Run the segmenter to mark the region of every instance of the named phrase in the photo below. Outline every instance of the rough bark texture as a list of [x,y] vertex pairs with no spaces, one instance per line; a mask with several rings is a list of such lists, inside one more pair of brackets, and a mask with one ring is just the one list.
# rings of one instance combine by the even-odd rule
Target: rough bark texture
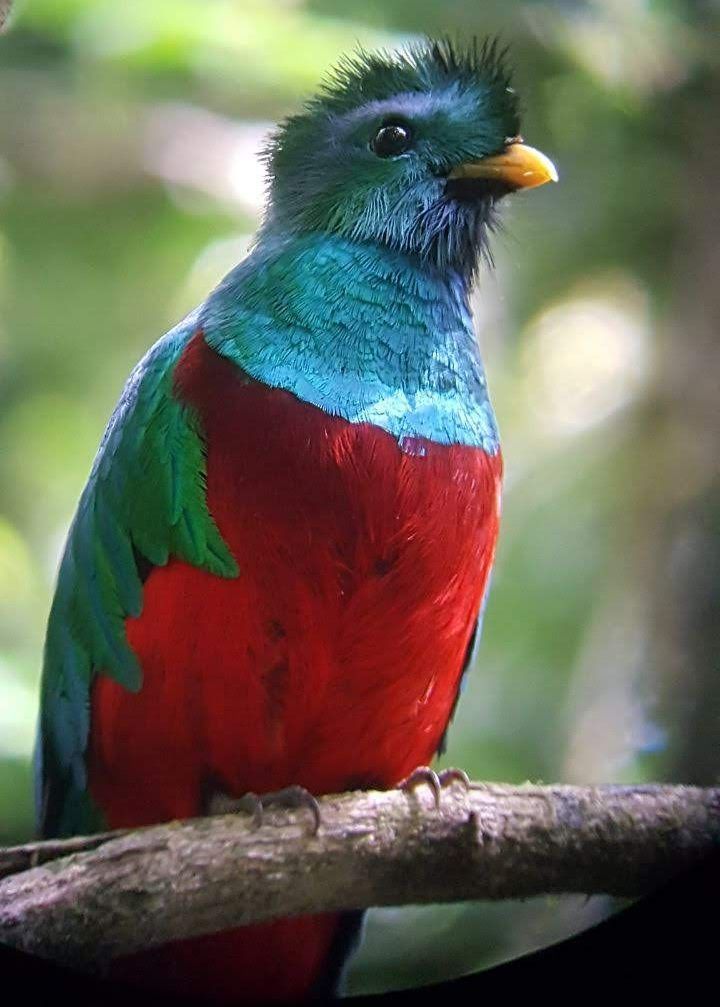
[[13,4],[13,0],[0,0],[0,34],[2,34],[8,29],[8,20],[12,11]]
[[720,842],[720,790],[672,786],[537,787],[473,784],[469,793],[454,785],[443,792],[439,810],[425,786],[411,795],[398,791],[345,794],[321,799],[322,827],[312,836],[308,811],[270,811],[262,828],[253,828],[247,815],[231,815],[173,823],[126,833],[34,844],[0,852],[0,941],[54,960],[87,968],[99,967],[110,958],[158,944],[285,915],[374,906],[526,897],[549,893],[588,893],[631,897],[642,895],[715,849]]

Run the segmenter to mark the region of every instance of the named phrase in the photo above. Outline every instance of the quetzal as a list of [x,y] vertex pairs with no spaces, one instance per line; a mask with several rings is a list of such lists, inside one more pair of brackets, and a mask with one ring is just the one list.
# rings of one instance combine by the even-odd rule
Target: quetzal
[[[481,612],[498,536],[502,464],[497,429],[467,300],[502,196],[557,178],[551,162],[519,137],[518,103],[503,56],[492,43],[462,51],[445,41],[429,41],[399,54],[358,54],[342,62],[320,92],[277,129],[268,149],[269,203],[252,250],[199,307],[153,346],[132,373],[105,433],[68,536],[48,625],[37,752],[37,803],[41,832],[46,838],[202,815],[214,794],[272,793],[296,785],[315,795],[357,788],[389,788],[432,759],[444,740]],[[118,973],[156,986],[228,1001],[299,997],[332,988],[357,919],[335,914],[282,920],[147,951],[118,964]]]

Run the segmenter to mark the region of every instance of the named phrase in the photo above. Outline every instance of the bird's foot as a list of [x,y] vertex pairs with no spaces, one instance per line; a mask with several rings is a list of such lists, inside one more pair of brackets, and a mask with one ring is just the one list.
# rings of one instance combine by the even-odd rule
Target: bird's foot
[[272,806],[294,809],[307,808],[312,815],[313,821],[311,835],[317,835],[321,822],[320,807],[315,797],[306,789],[298,785],[291,785],[280,790],[261,794],[249,792],[237,799],[221,792],[212,793],[206,809],[209,815],[239,813],[251,814],[253,827],[258,828],[264,824],[264,810]]
[[432,792],[436,809],[440,809],[441,791],[455,783],[459,783],[466,792],[470,786],[469,777],[465,771],[455,768],[449,768],[442,770],[438,773],[428,766],[421,766],[417,768],[398,784],[398,788],[408,793],[412,793],[419,785],[426,784]]

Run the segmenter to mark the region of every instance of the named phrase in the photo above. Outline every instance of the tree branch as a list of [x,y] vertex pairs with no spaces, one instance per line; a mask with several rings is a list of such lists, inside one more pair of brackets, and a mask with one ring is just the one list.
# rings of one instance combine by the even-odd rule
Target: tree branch
[[12,10],[13,0],[0,0],[0,34],[3,34],[7,30],[9,18]]
[[87,968],[99,967],[113,957],[168,942],[283,916],[363,907],[529,897],[549,893],[606,894],[629,897],[641,896],[719,846],[720,838],[720,790],[672,786],[539,787],[474,784],[467,793],[455,785],[443,792],[439,810],[425,786],[410,795],[399,791],[358,793],[321,798],[322,827],[312,836],[308,811],[268,811],[264,826],[255,830],[246,815],[225,815],[90,837],[40,843],[0,851],[0,934],[0,941],[54,960]]

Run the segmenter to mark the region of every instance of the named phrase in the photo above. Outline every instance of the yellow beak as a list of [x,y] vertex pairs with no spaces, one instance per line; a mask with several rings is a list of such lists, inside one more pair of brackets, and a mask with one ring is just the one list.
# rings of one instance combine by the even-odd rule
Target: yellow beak
[[502,153],[459,165],[450,172],[448,179],[470,178],[475,179],[493,179],[501,181],[517,189],[537,187],[550,181],[558,182],[557,170],[551,160],[541,152],[521,142],[513,142]]

